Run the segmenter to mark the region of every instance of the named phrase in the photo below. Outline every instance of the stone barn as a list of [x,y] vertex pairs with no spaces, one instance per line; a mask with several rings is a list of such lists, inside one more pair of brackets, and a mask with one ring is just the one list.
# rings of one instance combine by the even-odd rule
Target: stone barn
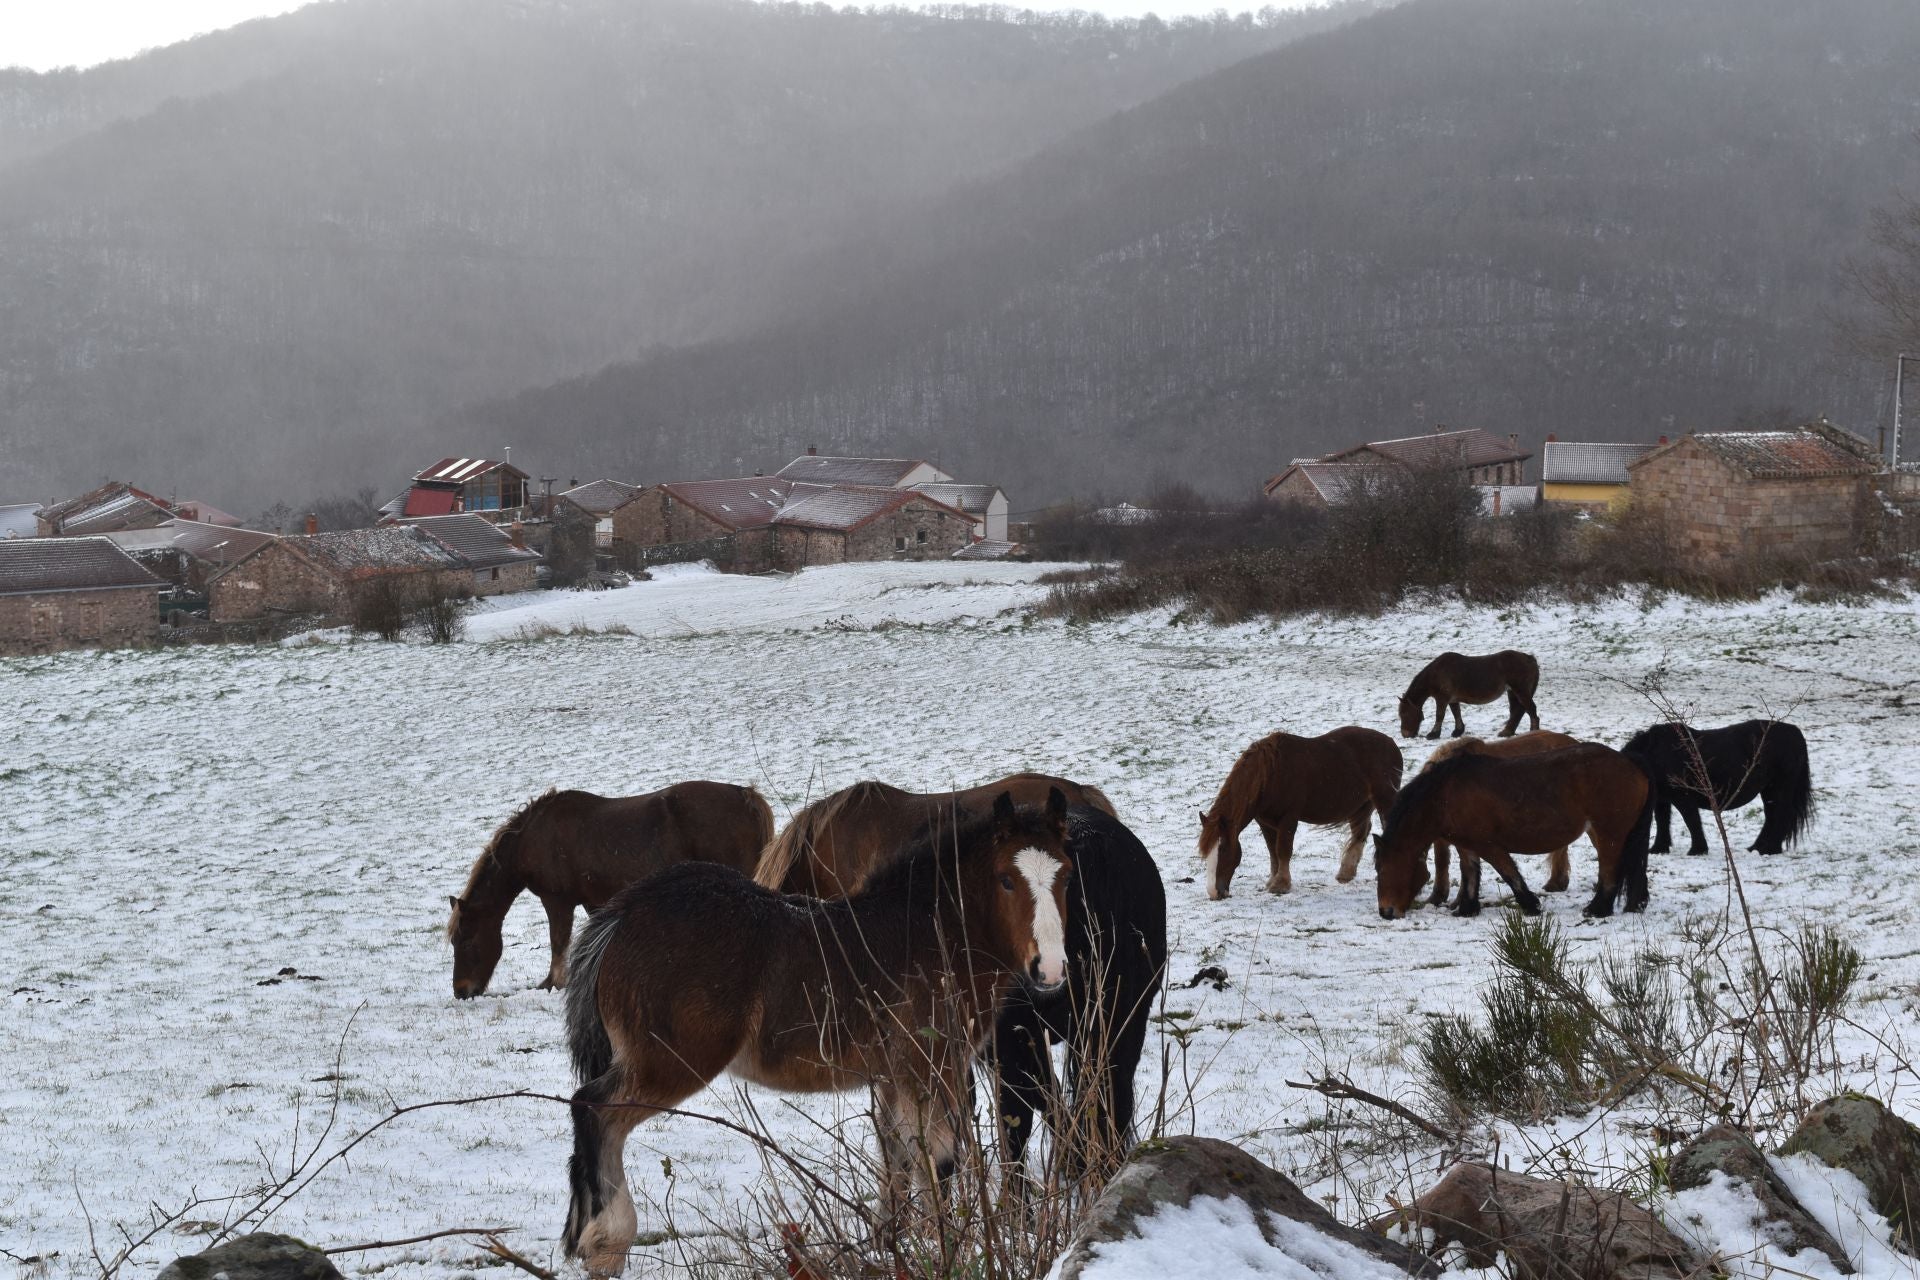
[[852,561],[946,559],[974,541],[974,517],[917,490],[837,487],[802,497],[781,510],[773,521],[773,560],[776,567],[789,570]]
[[480,597],[531,590],[537,585],[537,569],[542,555],[526,545],[523,526],[516,524],[502,528],[475,514],[463,514],[420,518],[404,522],[422,530],[448,551],[469,576],[460,586],[460,592]]
[[313,614],[342,619],[351,617],[359,600],[385,583],[417,596],[441,590],[456,594],[469,589],[469,569],[442,544],[412,525],[391,525],[375,528],[275,538],[209,581],[209,615],[214,622],[250,621],[274,616]]
[[158,627],[158,602],[163,583],[105,537],[0,538],[0,654],[33,654],[78,647],[122,647],[151,641]]
[[1707,569],[1784,560],[1815,560],[1850,554],[1860,549],[1869,513],[1869,478],[1880,469],[1880,460],[1868,442],[1823,421],[1796,430],[1694,433],[1628,463],[1633,507],[1660,518],[1675,541],[1675,550]]

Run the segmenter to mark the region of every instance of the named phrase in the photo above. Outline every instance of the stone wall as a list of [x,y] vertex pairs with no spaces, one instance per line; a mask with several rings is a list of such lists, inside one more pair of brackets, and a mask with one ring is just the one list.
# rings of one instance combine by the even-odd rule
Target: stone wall
[[488,596],[515,593],[534,589],[537,584],[537,561],[528,560],[490,568],[477,569],[466,573],[457,590],[465,590],[475,596]]
[[288,551],[282,543],[271,543],[213,579],[208,588],[210,621],[229,622],[261,618],[273,613],[336,614],[343,610],[347,599],[341,582]]
[[662,487],[656,486],[644,490],[614,511],[612,532],[615,542],[647,547],[676,543],[700,541],[723,536],[731,532],[728,527],[674,497]]
[[0,597],[0,654],[37,654],[78,647],[114,648],[151,643],[158,629],[158,597],[162,584],[156,583],[151,586],[6,595]]
[[1865,482],[1861,477],[1839,476],[1792,479],[1753,479],[1689,439],[1631,469],[1632,501],[1662,520],[1672,534],[1676,551],[1703,567],[1828,558],[1853,552],[1861,542]]
[[1304,472],[1294,470],[1266,496],[1272,501],[1295,503],[1322,509],[1327,507],[1326,501]]

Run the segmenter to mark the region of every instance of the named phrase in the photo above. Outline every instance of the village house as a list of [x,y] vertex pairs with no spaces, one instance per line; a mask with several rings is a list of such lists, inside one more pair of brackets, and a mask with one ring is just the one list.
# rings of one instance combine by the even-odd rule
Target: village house
[[917,482],[908,487],[928,495],[950,507],[964,511],[974,520],[973,536],[975,540],[1003,543],[1009,542],[1008,502],[1004,493],[994,485],[941,482]]
[[1543,447],[1541,500],[1548,503],[1569,506],[1597,514],[1625,505],[1630,496],[1628,465],[1668,440],[1663,435],[1657,444],[1559,441],[1555,435],[1549,435]]
[[178,589],[195,594],[204,594],[209,579],[271,540],[274,535],[235,527],[176,518],[151,528],[123,531],[104,535],[149,571]]
[[1520,448],[1517,434],[1502,438],[1480,429],[1454,430],[1438,427],[1425,435],[1369,442],[1311,459],[1301,458],[1267,480],[1262,489],[1268,499],[1322,508],[1339,503],[1375,482],[1378,477],[1400,471],[1451,470],[1461,472],[1468,483],[1481,488],[1489,512],[1511,510],[1524,483],[1524,467],[1532,455]]
[[380,508],[382,516],[388,521],[462,513],[509,510],[527,506],[531,477],[509,462],[464,457],[443,459],[415,475],[409,488]]
[[800,496],[777,513],[771,523],[773,533],[772,566],[792,570],[808,566],[858,561],[949,558],[974,542],[974,517],[918,490],[839,486]]
[[806,455],[795,459],[776,474],[779,479],[818,485],[887,488],[909,488],[928,483],[952,482],[954,478],[925,460],[820,456],[810,445]]
[[575,483],[560,495],[592,515],[595,521],[595,544],[602,550],[611,550],[615,540],[613,513],[633,499],[640,491],[640,487],[615,480],[603,478],[582,484]]
[[1860,548],[1871,499],[1868,479],[1882,468],[1878,455],[1866,441],[1822,420],[1796,430],[1696,433],[1650,451],[1628,464],[1633,505],[1664,523],[1679,554],[1706,567],[1723,568],[1735,563],[1822,559],[1851,553]]
[[158,600],[163,583],[104,537],[0,539],[0,654],[35,654],[82,646],[121,647],[150,642],[158,627]]
[[537,584],[537,567],[543,557],[525,544],[523,526],[517,523],[504,529],[473,513],[433,517],[423,517],[404,522],[425,532],[449,552],[471,577],[463,585],[464,591],[478,597],[532,590]]
[[90,536],[134,529],[150,528],[172,519],[175,513],[168,502],[124,482],[111,481],[87,493],[40,509],[37,513],[37,537]]

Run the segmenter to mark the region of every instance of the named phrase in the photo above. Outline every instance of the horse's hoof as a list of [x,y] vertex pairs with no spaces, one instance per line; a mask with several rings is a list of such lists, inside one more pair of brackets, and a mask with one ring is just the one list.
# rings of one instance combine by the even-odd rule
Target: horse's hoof
[[1531,900],[1516,900],[1516,904],[1525,916],[1539,916],[1543,910],[1537,898]]
[[1276,896],[1280,896],[1290,893],[1292,887],[1290,881],[1277,884],[1270,881],[1266,887],[1267,892]]
[[1613,913],[1613,906],[1610,902],[1605,904],[1589,904],[1583,911],[1583,917],[1588,918],[1603,918],[1610,917]]
[[1569,888],[1569,879],[1557,877],[1549,880],[1542,888],[1547,892],[1563,892]]
[[1351,882],[1356,878],[1358,868],[1351,870],[1342,869],[1336,873],[1336,882],[1343,884]]
[[1704,845],[1697,847],[1690,847],[1688,851],[1688,856],[1704,856],[1708,851]]
[[1452,914],[1458,917],[1473,917],[1480,914],[1481,907],[1479,901],[1462,901],[1453,907]]

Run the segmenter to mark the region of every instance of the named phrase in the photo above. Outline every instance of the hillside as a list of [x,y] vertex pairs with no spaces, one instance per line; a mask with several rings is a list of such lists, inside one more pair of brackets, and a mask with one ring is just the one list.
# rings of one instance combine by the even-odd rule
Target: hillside
[[0,438],[10,499],[51,496],[113,471],[165,490],[178,484],[237,505],[392,475],[417,426],[448,407],[657,349],[749,331],[767,318],[765,280],[838,242],[856,214],[898,212],[1015,162],[1091,123],[1349,11],[1216,24],[1008,18],[1005,10],[870,11],[712,0],[339,0],[81,73],[0,72]]
[[1417,0],[1223,70],[1081,132],[1018,168],[864,237],[855,252],[818,258],[782,289],[793,317],[742,340],[705,344],[466,411],[443,425],[444,439],[549,437],[549,448],[621,475],[696,474],[782,460],[802,447],[923,453],[967,474],[993,475],[1027,503],[1077,490],[1134,491],[1174,475],[1242,492],[1289,459],[1357,436],[1407,434],[1443,422],[1522,434],[1624,439],[1791,412],[1822,412],[1870,433],[1885,401],[1877,371],[1835,361],[1832,318],[1847,305],[1840,264],[1862,245],[1871,207],[1919,179],[1920,11],[1899,0],[1615,0]]

